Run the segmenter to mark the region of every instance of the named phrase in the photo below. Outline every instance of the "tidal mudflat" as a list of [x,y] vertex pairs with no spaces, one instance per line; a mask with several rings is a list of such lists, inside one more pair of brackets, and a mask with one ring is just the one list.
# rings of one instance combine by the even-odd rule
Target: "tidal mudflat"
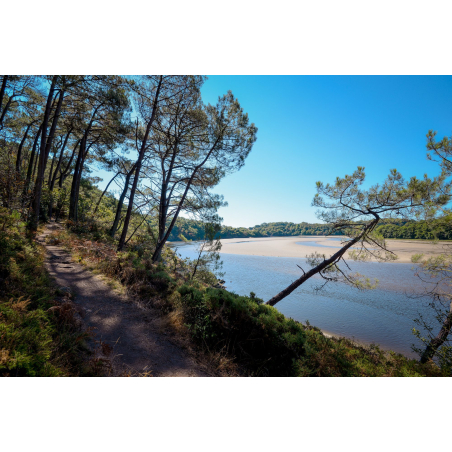
[[[339,249],[341,240],[339,237],[323,236],[299,236],[297,237],[282,237],[239,239],[226,239],[222,240],[222,253],[229,254],[281,257],[298,257],[303,258],[307,255],[316,252],[329,255],[334,253],[334,249]],[[431,256],[439,254],[443,251],[443,246],[448,246],[441,243],[435,244],[433,242],[408,240],[386,240],[388,249],[392,251],[398,256],[397,263],[410,263],[412,254],[423,253],[427,256]],[[345,256],[348,257],[348,251]]]
[[[411,349],[411,345],[416,342],[411,329],[416,326],[414,320],[420,311],[426,318],[433,315],[427,305],[428,300],[421,296],[424,291],[424,285],[415,275],[410,259],[411,255],[421,252],[427,255],[439,254],[442,249],[442,244],[394,241],[388,241],[391,249],[401,257],[396,263],[379,263],[375,262],[359,263],[351,261],[351,270],[379,280],[378,287],[373,290],[363,291],[338,283],[330,283],[320,291],[314,290],[324,282],[320,277],[313,277],[275,306],[284,314],[304,323],[308,321],[329,334],[348,337],[365,344],[378,343],[385,349],[396,351],[412,357],[416,356]],[[299,277],[301,272],[297,265],[307,269],[306,255],[316,251],[330,255],[340,246],[340,239],[336,237],[304,237],[295,237],[222,240],[223,246],[221,251],[227,289],[242,295],[252,292],[266,301]],[[174,243],[182,257],[195,258],[195,244],[186,245]]]

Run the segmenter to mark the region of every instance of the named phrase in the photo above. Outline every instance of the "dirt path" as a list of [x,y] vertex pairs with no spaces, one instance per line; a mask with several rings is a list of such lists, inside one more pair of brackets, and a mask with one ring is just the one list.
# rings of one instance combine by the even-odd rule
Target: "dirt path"
[[45,237],[61,227],[51,222],[37,239],[47,249],[46,267],[58,286],[70,288],[75,295],[75,304],[82,309],[84,327],[89,328],[94,332],[96,341],[101,341],[114,349],[110,356],[113,365],[112,376],[130,374],[134,375],[149,372],[154,376],[185,376],[211,376],[212,372],[204,365],[197,362],[184,350],[170,341],[166,335],[161,319],[153,309],[141,306],[125,296],[120,295],[111,288],[98,276],[79,264],[72,262],[69,254],[60,247],[44,243]]

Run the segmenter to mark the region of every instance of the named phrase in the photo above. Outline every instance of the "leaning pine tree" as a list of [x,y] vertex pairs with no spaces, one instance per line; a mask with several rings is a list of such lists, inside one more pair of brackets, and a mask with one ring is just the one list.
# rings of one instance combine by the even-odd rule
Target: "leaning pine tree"
[[[330,257],[316,253],[307,257],[311,268],[308,272],[303,270],[303,275],[272,298],[266,304],[273,306],[286,297],[302,284],[315,275],[320,275],[326,283],[330,281],[340,281],[361,288],[371,286],[371,282],[358,273],[352,273],[344,258],[347,251],[349,259],[363,261],[373,259],[380,261],[396,260],[397,256],[387,248],[384,238],[376,232],[377,225],[383,219],[391,218],[412,219],[427,219],[435,217],[443,206],[451,200],[451,184],[446,182],[446,176],[444,172],[438,177],[431,179],[425,175],[423,181],[413,177],[407,182],[396,169],[392,170],[383,184],[377,184],[366,190],[362,188],[365,178],[364,167],[359,167],[354,173],[343,178],[337,178],[334,184],[317,183],[317,192],[312,204],[320,209],[317,214],[320,219],[330,225],[332,232],[339,232],[348,237],[343,243],[343,247]],[[341,260],[344,265],[339,266]]]

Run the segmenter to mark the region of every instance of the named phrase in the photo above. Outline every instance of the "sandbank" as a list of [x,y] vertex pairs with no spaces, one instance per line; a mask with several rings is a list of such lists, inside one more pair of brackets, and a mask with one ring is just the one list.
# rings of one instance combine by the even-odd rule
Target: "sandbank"
[[[327,236],[295,236],[291,237],[250,238],[234,239],[221,239],[222,246],[221,253],[230,254],[263,256],[282,257],[296,257],[303,258],[315,252],[321,253],[329,257],[340,249],[341,243],[340,241],[330,239],[339,237]],[[443,253],[446,246],[452,247],[452,242],[439,242],[435,243],[427,241],[393,240],[387,240],[386,243],[389,250],[395,253],[398,257],[395,263],[410,263],[413,255],[418,253],[422,253],[427,257],[433,256]],[[344,257],[348,258],[348,251]],[[302,242],[308,242],[305,246]]]

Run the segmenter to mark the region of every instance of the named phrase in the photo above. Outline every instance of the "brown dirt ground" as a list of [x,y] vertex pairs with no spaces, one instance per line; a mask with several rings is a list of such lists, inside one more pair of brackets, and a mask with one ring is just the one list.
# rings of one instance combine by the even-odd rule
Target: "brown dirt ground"
[[74,302],[81,312],[83,328],[92,332],[94,336],[90,345],[94,350],[97,344],[104,344],[103,348],[111,351],[109,355],[112,366],[109,376],[138,375],[148,375],[166,377],[176,377],[215,376],[216,372],[187,349],[182,348],[171,335],[165,326],[164,320],[152,307],[146,306],[128,296],[120,294],[108,285],[99,277],[81,265],[72,261],[70,254],[58,246],[45,243],[45,237],[61,227],[51,222],[37,239],[46,249],[46,267],[58,286],[68,288],[75,296]]

